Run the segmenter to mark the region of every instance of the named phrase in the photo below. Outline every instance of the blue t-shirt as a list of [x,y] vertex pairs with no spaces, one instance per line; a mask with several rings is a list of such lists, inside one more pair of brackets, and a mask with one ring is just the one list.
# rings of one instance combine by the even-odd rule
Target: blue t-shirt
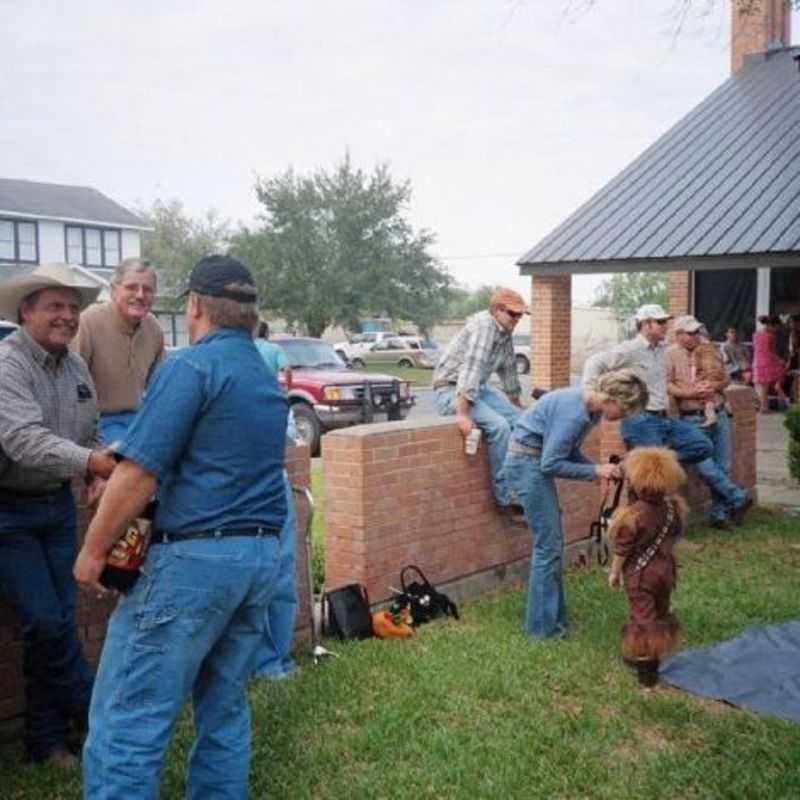
[[289,363],[287,355],[283,348],[276,344],[263,339],[256,339],[255,344],[259,353],[272,372],[277,375],[281,370],[289,368]]
[[286,514],[283,472],[287,401],[276,379],[263,362],[248,332],[239,329],[218,328],[163,362],[148,387],[141,406],[118,451],[156,476],[159,503],[154,522],[155,528],[172,532],[221,529],[253,525],[281,528]]
[[543,473],[562,478],[592,480],[595,476],[595,465],[580,452],[580,447],[586,435],[600,420],[600,413],[590,414],[585,404],[582,390],[564,388],[547,393],[517,418],[510,438],[526,446],[541,449],[540,466]]

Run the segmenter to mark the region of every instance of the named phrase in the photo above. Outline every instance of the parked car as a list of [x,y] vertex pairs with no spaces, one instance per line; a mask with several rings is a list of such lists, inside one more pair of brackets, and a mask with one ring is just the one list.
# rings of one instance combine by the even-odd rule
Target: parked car
[[331,344],[315,338],[289,338],[275,337],[270,340],[285,349],[292,371],[292,379],[288,394],[299,436],[310,448],[312,455],[318,455],[321,435],[333,429],[359,424],[404,419],[415,402],[410,387],[410,381],[400,380],[392,376],[375,373],[358,373],[349,368],[336,352]]
[[374,365],[384,364],[402,367],[434,368],[436,356],[429,350],[422,347],[421,340],[417,337],[401,337],[383,339],[352,358],[351,363],[353,367],[362,368],[367,364]]
[[518,374],[528,374],[530,371],[530,336],[527,334],[517,334],[513,336],[513,341],[515,356],[515,361],[516,369]]
[[335,343],[334,347],[339,356],[346,361],[351,361],[359,354],[366,351],[375,344],[385,339],[399,337],[398,333],[394,331],[378,331],[358,334],[350,336],[347,341]]

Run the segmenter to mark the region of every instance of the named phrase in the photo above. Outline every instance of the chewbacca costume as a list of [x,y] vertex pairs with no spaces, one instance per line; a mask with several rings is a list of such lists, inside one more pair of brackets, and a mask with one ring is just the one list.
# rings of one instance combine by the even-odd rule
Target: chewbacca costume
[[677,493],[686,476],[671,450],[664,448],[637,448],[628,454],[625,465],[630,505],[618,511],[612,520],[609,532],[615,559],[612,570],[620,571],[631,614],[622,629],[622,651],[625,661],[637,671],[640,683],[650,687],[657,683],[659,662],[676,644],[679,628],[677,620],[670,610],[670,596],[676,585],[676,567],[672,547],[683,531],[687,509],[685,501]]

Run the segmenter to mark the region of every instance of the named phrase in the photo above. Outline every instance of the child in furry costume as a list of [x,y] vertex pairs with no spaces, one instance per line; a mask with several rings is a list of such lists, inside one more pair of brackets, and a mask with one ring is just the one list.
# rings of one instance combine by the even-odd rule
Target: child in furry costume
[[673,452],[666,448],[644,447],[632,450],[626,457],[625,472],[628,483],[628,506],[619,510],[612,519],[609,532],[614,554],[608,580],[610,587],[616,588],[623,582],[631,614],[623,627],[622,652],[626,663],[635,668],[642,686],[654,686],[658,681],[659,660],[676,644],[679,627],[677,620],[670,610],[670,596],[676,585],[676,568],[672,548],[684,529],[687,505],[678,493],[686,477]]

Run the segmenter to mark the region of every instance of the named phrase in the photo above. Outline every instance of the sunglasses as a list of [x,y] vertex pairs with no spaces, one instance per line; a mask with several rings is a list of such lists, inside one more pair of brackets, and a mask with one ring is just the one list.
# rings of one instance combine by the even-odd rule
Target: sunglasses
[[512,311],[507,308],[503,308],[506,314],[513,319],[518,320],[522,318],[524,312],[516,312]]

